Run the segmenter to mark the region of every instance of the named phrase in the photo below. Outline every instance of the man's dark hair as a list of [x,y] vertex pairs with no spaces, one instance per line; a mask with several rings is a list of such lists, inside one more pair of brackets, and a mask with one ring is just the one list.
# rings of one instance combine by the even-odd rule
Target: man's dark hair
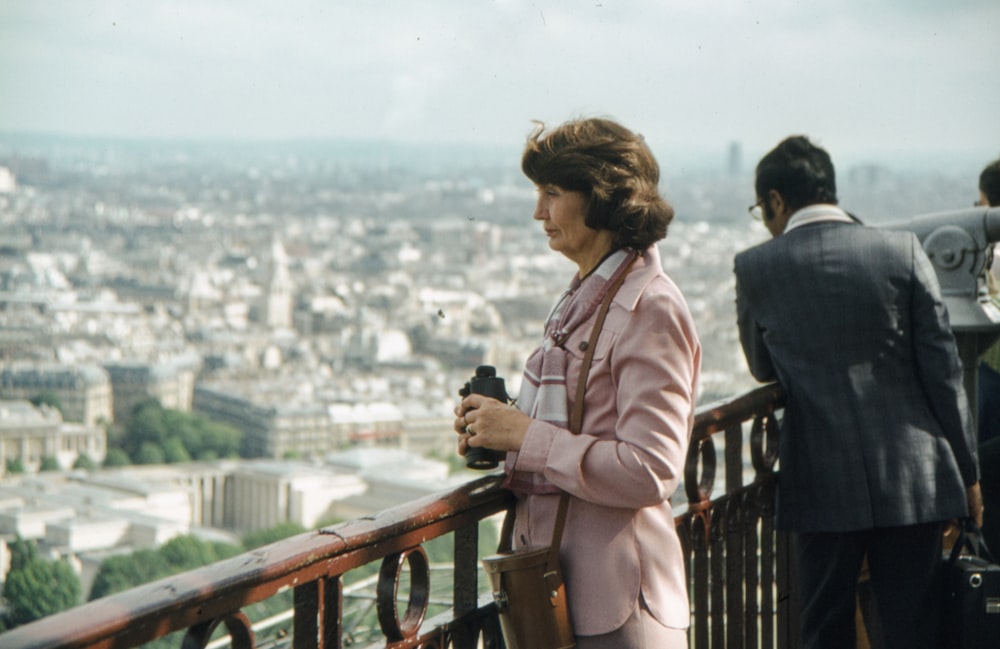
[[810,205],[820,203],[837,204],[835,172],[831,158],[825,150],[815,145],[806,136],[792,136],[785,139],[761,159],[756,169],[755,191],[759,199],[765,198],[770,190],[775,190],[781,194],[789,208],[794,211]]
[[979,189],[986,197],[989,206],[1000,206],[1000,159],[989,164],[981,173],[979,180]]

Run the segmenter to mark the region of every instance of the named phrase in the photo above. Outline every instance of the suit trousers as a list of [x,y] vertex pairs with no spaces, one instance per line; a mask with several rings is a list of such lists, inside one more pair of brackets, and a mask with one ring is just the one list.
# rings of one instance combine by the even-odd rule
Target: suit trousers
[[978,439],[980,444],[1000,437],[1000,373],[985,363],[981,361],[977,369],[977,404]]
[[864,557],[868,557],[870,579],[883,638],[872,639],[872,644],[890,649],[938,649],[940,640],[940,610],[942,603],[942,535],[946,524],[942,522],[840,533],[799,533],[794,536],[801,601],[800,626],[800,646],[805,649],[842,649],[856,646],[855,612],[858,577]]
[[981,470],[981,486],[984,503],[983,522],[981,527],[983,539],[989,549],[1000,549],[1000,436],[996,436],[979,446],[979,459]]

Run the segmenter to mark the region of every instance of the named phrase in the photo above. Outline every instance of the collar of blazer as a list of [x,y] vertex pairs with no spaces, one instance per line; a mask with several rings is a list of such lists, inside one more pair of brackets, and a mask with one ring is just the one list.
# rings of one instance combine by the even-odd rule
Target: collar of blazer
[[828,204],[814,204],[801,209],[795,212],[790,218],[784,232],[786,233],[798,227],[820,222],[837,222],[854,223],[855,221],[842,209],[836,205]]

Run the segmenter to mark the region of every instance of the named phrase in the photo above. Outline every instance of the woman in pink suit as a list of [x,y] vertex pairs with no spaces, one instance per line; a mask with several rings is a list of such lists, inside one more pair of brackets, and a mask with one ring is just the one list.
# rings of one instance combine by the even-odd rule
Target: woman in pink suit
[[[693,420],[701,347],[681,290],[664,274],[656,242],[665,237],[674,210],[658,193],[659,166],[643,138],[609,119],[580,119],[547,131],[542,125],[530,136],[522,157],[522,170],[538,187],[538,199],[533,218],[541,224],[552,248],[577,264],[578,271],[548,317],[542,343],[528,359],[516,407],[473,393],[456,408],[455,428],[460,455],[472,446],[506,451],[504,484],[518,496],[512,546],[516,551],[544,547],[550,542],[560,491],[572,495],[560,550],[572,620],[579,649],[602,647],[660,649],[685,648],[689,613],[684,563],[669,500],[680,482]],[[628,274],[613,300],[600,334],[587,383],[580,435],[568,430],[577,380],[597,309],[612,282],[622,273]]]

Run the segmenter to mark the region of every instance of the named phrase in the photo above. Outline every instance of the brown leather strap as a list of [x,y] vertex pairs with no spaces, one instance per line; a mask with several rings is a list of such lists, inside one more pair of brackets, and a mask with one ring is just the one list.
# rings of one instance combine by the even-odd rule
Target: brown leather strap
[[[574,409],[570,419],[570,433],[579,434],[582,424],[585,392],[590,369],[598,340],[612,300],[626,278],[632,266],[638,258],[638,254],[628,264],[609,288],[599,308],[582,363],[574,404]],[[546,565],[551,574],[558,565],[558,556],[569,503],[569,493],[562,491],[560,497],[549,554]],[[506,514],[502,527],[498,552],[510,552],[512,548],[512,540],[515,512],[513,506]]]
[[[624,282],[632,266],[638,257],[632,259],[610,287],[601,304],[590,336],[582,363],[576,393],[573,412],[570,421],[570,433],[577,434],[581,433],[584,405],[584,400],[589,373],[598,340],[612,300],[619,289]],[[560,498],[547,564],[549,571],[554,570],[558,563],[558,558],[562,534],[564,529],[569,500],[569,494],[563,490]]]
[[560,496],[552,539],[549,547],[549,551],[546,563],[547,573],[555,572],[559,564],[559,554],[561,543],[561,539],[565,523],[568,506],[570,497],[568,492],[562,491]]
[[509,507],[505,513],[500,534],[500,539],[497,550],[498,553],[508,553],[512,551],[513,544],[512,541],[515,517],[516,513],[516,502]]
[[632,266],[639,257],[635,256],[610,287],[599,308],[582,363],[576,393],[573,412],[570,421],[570,431],[574,434],[579,434],[582,426],[584,399],[587,381],[593,357],[596,350],[598,340],[612,300],[625,280]]

